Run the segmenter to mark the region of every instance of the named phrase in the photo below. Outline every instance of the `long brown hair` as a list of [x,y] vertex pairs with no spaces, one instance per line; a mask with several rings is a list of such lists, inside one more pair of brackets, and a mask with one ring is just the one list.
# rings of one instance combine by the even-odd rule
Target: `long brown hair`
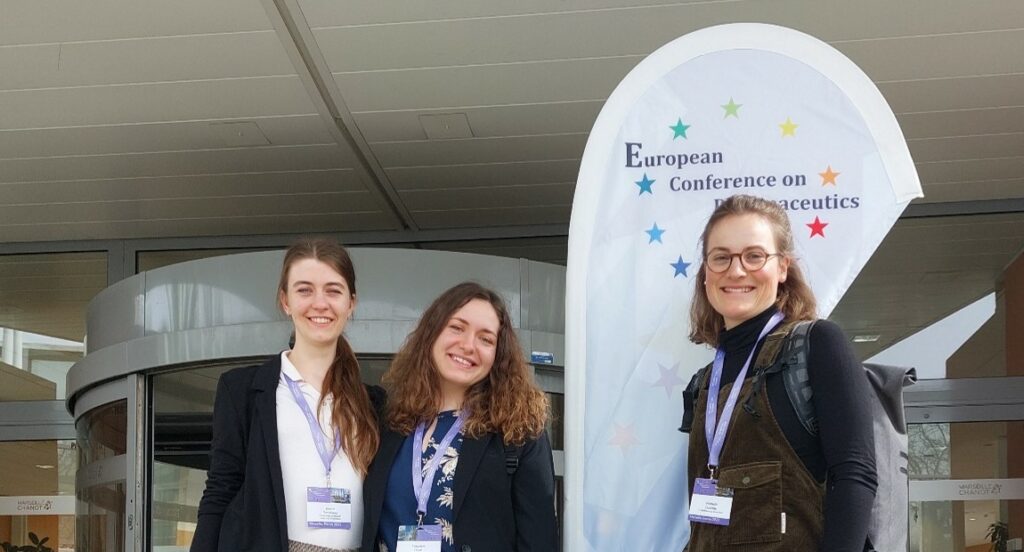
[[[364,477],[379,445],[379,436],[376,417],[367,391],[360,378],[360,369],[353,349],[342,334],[337,341],[335,357],[324,379],[324,387],[334,399],[331,415],[332,424],[336,431],[341,431],[341,444],[353,467]],[[304,259],[314,259],[329,266],[344,278],[354,300],[356,293],[355,269],[347,250],[334,239],[321,237],[305,237],[296,241],[286,250],[279,282],[279,297],[287,294],[289,271],[293,264]],[[322,393],[319,406],[322,407],[328,393]]]
[[785,281],[779,283],[776,302],[777,309],[790,321],[815,319],[817,310],[816,300],[797,262],[793,236],[788,215],[777,202],[754,196],[741,194],[729,197],[716,207],[705,226],[700,238],[702,246],[702,261],[695,282],[695,290],[690,309],[691,327],[690,340],[695,343],[705,343],[713,347],[718,345],[719,333],[725,326],[724,318],[710,304],[705,286],[706,272],[707,241],[714,226],[726,217],[750,214],[758,215],[768,222],[772,230],[777,251],[790,261]]
[[389,393],[387,422],[391,429],[405,435],[410,434],[420,422],[429,423],[437,414],[442,398],[438,371],[431,354],[433,345],[455,312],[474,299],[486,301],[493,307],[500,324],[497,339],[494,362],[488,376],[467,390],[463,405],[468,417],[463,430],[474,439],[490,432],[502,433],[505,444],[519,445],[541,434],[548,416],[548,402],[546,396],[534,383],[504,302],[497,293],[474,282],[464,282],[445,291],[427,308],[416,327],[403,344],[382,380]]

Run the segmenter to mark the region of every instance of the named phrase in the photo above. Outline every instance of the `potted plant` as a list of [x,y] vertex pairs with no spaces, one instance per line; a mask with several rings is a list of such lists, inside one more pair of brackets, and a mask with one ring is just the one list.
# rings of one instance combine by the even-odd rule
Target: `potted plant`
[[1001,521],[997,521],[989,525],[986,536],[992,544],[991,549],[994,552],[1007,552],[1009,536],[1009,532],[1007,523]]
[[29,539],[32,544],[28,545],[13,545],[9,542],[0,543],[0,547],[2,547],[4,552],[54,552],[53,549],[45,544],[49,539],[49,537],[45,537],[41,539],[33,532],[29,532]]

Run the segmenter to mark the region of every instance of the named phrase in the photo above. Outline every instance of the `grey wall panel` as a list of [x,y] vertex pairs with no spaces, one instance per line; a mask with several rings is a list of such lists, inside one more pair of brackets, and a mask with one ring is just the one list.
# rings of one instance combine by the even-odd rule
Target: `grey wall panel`
[[528,317],[524,326],[532,330],[560,334],[564,334],[565,312],[565,267],[551,264],[529,261],[523,275],[527,283],[524,287],[527,291],[523,299]]
[[101,291],[90,301],[87,310],[86,354],[117,344],[144,336],[144,323],[145,275],[141,274],[121,281]]
[[276,287],[283,255],[280,250],[209,258],[172,265],[148,272],[146,281],[145,304],[146,335],[183,331],[191,329],[266,321],[283,320],[276,303]]
[[499,292],[508,304],[515,327],[520,327],[519,315],[521,302],[519,261],[515,259],[484,256],[457,252],[354,248],[351,253],[357,272],[358,305],[353,319],[388,320],[417,320],[425,308],[444,290],[462,281],[472,280],[492,288]]

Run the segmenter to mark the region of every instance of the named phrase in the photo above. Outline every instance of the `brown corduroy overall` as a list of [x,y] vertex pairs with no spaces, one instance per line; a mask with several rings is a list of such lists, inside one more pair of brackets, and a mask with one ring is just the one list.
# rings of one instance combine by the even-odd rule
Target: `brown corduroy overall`
[[[748,377],[742,384],[742,389],[727,432],[718,473],[718,486],[734,489],[730,523],[726,526],[691,522],[691,536],[686,549],[690,552],[811,552],[817,550],[822,536],[825,487],[815,481],[788,442],[773,414],[763,384],[753,401],[758,417],[742,408],[752,391],[755,377]],[[689,447],[688,465],[689,487],[691,495],[696,477],[708,477],[708,447],[704,427],[706,415],[707,385],[705,380],[697,397]],[[771,366],[791,326],[787,323],[768,336],[753,368],[755,374]],[[721,386],[719,404],[724,405],[732,384]]]

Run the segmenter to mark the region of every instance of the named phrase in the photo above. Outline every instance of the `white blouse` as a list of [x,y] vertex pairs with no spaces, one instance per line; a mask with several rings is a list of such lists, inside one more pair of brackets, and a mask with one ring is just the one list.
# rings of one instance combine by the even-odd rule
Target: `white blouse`
[[[363,481],[352,465],[344,450],[339,450],[331,465],[331,486],[348,489],[351,493],[352,529],[312,528],[307,526],[306,515],[307,487],[324,487],[326,483],[324,465],[314,443],[309,424],[283,377],[279,381],[276,393],[278,440],[286,508],[288,539],[335,549],[359,548],[361,544],[363,519]],[[311,412],[316,413],[321,394],[304,381],[288,357],[288,350],[281,353],[282,372],[298,383]],[[328,447],[335,442],[331,419],[332,397],[328,396],[318,416]]]

